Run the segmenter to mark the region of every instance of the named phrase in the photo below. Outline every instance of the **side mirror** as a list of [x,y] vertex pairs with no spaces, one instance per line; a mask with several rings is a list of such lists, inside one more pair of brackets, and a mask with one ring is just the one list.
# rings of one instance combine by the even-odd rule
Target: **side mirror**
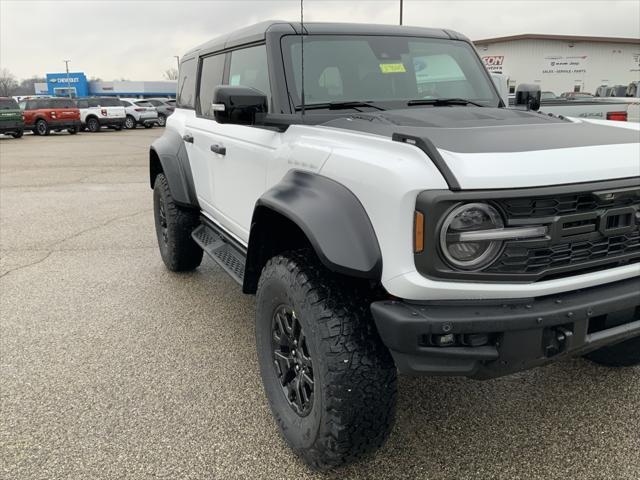
[[528,110],[532,110],[536,111],[539,110],[541,103],[541,90],[539,85],[535,84],[519,84],[516,90],[516,96],[515,103],[516,107],[524,108]]
[[268,109],[266,95],[256,89],[248,87],[223,85],[214,88],[212,108],[215,120],[219,123],[229,123],[245,125],[251,125],[255,124],[255,118],[257,113],[267,113]]

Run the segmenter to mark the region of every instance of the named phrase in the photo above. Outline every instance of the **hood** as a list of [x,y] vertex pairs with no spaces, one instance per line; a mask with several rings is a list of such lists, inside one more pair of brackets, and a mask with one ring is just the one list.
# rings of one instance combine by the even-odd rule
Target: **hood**
[[640,176],[640,128],[617,128],[615,122],[596,123],[547,115],[540,113],[513,109],[457,106],[447,107],[418,106],[405,109],[371,113],[362,113],[325,122],[323,126],[391,137],[396,140],[408,139],[422,148],[445,176],[451,175],[460,189],[516,188],[586,182]]

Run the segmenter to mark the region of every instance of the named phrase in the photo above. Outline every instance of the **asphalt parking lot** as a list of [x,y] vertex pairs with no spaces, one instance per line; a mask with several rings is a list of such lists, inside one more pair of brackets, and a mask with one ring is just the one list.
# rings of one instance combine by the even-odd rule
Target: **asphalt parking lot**
[[309,479],[313,478],[502,479],[640,479],[640,369],[610,370],[576,359],[502,379],[485,382],[448,378],[401,379],[397,423],[388,444],[375,458],[328,475],[311,472],[291,454],[279,436],[262,391],[254,347],[254,298],[242,295],[235,283],[207,258],[195,273],[175,274],[165,270],[156,247],[147,170],[147,147],[161,129],[53,135],[49,137],[0,138],[0,477],[8,479]]

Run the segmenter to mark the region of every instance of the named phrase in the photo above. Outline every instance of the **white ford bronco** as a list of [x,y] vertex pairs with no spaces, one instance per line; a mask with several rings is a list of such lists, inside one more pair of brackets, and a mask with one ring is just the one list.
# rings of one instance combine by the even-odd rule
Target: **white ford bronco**
[[83,129],[87,129],[91,132],[98,132],[104,126],[118,130],[122,130],[125,120],[125,109],[121,104],[119,99],[111,97],[89,97],[77,99],[77,105],[80,111],[81,123]]
[[515,108],[506,108],[470,40],[451,30],[351,24],[296,24],[275,21],[256,25],[201,45],[181,57],[176,113],[168,119],[166,132],[150,147],[150,174],[158,242],[163,261],[171,271],[197,269],[205,252],[239,283],[244,293],[256,295],[256,343],[264,390],[284,439],[311,466],[322,470],[348,463],[382,446],[394,420],[397,374],[455,375],[481,379],[495,378],[571,356],[583,356],[608,367],[639,365],[640,359],[640,129],[625,122],[568,119],[538,113],[539,90],[522,87]]

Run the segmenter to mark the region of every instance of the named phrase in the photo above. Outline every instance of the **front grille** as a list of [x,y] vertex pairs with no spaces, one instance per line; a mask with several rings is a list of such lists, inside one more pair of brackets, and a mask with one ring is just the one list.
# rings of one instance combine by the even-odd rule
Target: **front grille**
[[[640,177],[598,182],[512,190],[486,190],[451,192],[433,191],[421,192],[416,201],[416,210],[425,213],[425,237],[429,247],[413,256],[419,273],[431,278],[489,282],[536,282],[590,273],[632,264],[640,264]],[[548,228],[545,237],[505,241],[497,260],[481,269],[474,271],[462,271],[451,267],[445,260],[439,246],[443,219],[458,205],[475,202],[489,203],[500,212],[507,228],[543,225]]]
[[625,235],[614,236],[606,238],[602,237],[592,240],[569,243],[551,244],[545,246],[529,248],[515,244],[507,245],[499,259],[486,270],[490,272],[510,274],[536,274],[551,269],[557,269],[584,264],[586,269],[587,263],[600,260],[606,260],[607,265],[628,263],[630,254],[640,253],[640,232],[636,230]]
[[593,194],[588,192],[554,197],[513,198],[497,201],[503,209],[507,217],[511,219],[519,219],[537,217],[546,217],[588,212],[603,208],[617,208],[632,205],[634,200],[631,196],[618,198],[613,200],[606,201]]

